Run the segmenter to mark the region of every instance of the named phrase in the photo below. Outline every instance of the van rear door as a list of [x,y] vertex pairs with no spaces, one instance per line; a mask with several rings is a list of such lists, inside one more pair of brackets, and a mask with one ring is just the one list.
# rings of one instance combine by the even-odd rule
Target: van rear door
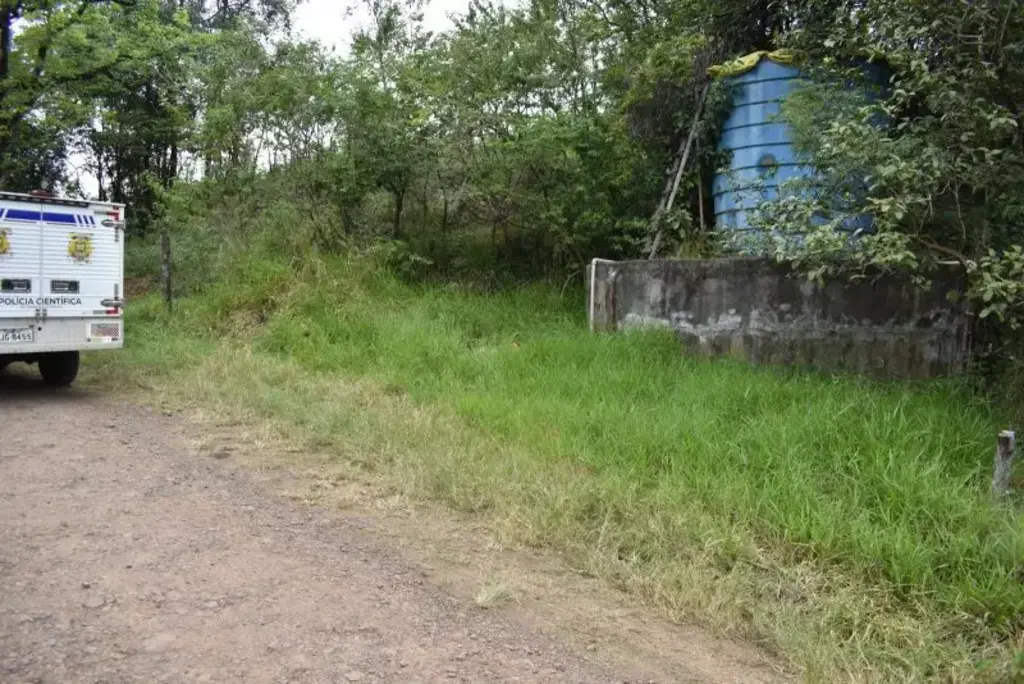
[[42,208],[39,203],[3,197],[0,200],[0,328],[9,329],[10,325],[4,325],[2,320],[19,319],[35,320],[41,312],[39,299],[42,295]]
[[123,237],[120,231],[123,208],[117,206],[76,202],[65,205],[44,205],[42,213],[42,294],[46,318],[86,318],[120,315],[123,281]]

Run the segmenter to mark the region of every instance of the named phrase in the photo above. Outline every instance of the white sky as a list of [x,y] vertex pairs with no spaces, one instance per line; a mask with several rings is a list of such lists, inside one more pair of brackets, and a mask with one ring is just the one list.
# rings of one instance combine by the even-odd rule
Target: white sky
[[[359,0],[301,0],[299,5],[293,16],[293,25],[296,33],[303,38],[317,40],[341,53],[345,53],[348,49],[349,39],[354,29],[366,24],[370,15]],[[469,0],[428,0],[423,9],[425,31],[438,32],[449,28],[453,25],[447,16],[452,13],[460,14],[468,10]],[[347,7],[354,7],[355,11],[350,16],[346,16]]]

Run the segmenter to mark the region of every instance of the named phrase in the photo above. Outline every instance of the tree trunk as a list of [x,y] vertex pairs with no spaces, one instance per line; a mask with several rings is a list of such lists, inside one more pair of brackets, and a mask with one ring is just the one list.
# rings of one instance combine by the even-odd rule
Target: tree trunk
[[340,215],[343,234],[347,236],[351,234],[351,213],[347,203],[342,206],[340,211]]
[[449,210],[449,202],[447,192],[443,191],[443,206],[441,226],[441,231],[442,235],[446,235],[448,230]]
[[401,222],[404,205],[404,200],[405,190],[403,189],[400,191],[395,191],[395,205],[393,221],[393,239],[401,239]]
[[442,212],[440,228],[442,235],[447,234],[449,215],[449,203],[448,190],[445,186],[443,178],[441,176],[440,172],[437,173],[438,180],[438,184],[442,197]]
[[179,152],[177,142],[172,142],[170,146],[169,163],[164,175],[163,184],[165,189],[169,190],[174,184],[178,172],[179,160]]
[[[17,5],[13,7],[4,2],[4,6],[0,10],[0,82],[6,81],[9,74],[10,66],[10,55],[12,47],[13,29],[13,23],[18,13]],[[0,98],[4,93],[6,87],[0,87]]]
[[106,168],[104,160],[104,151],[101,145],[94,143],[94,153],[96,158],[97,166],[96,179],[97,177],[97,197],[99,201],[104,202],[108,201],[108,195],[105,183],[106,173]]
[[421,231],[424,236],[426,236],[428,232],[429,199],[427,185],[425,181],[422,196],[422,220]]

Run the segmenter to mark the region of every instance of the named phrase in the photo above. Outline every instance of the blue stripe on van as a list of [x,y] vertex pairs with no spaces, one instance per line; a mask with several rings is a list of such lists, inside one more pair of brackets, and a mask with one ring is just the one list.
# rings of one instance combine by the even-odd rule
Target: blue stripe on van
[[51,212],[44,212],[42,215],[42,220],[49,223],[74,224],[76,223],[74,214],[70,214]]
[[41,212],[18,209],[9,209],[5,218],[8,220],[33,221],[41,221]]

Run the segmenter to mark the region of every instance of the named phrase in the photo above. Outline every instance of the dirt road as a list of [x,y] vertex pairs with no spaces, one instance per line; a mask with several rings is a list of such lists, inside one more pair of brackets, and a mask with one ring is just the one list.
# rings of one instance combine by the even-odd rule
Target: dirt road
[[376,529],[372,517],[301,505],[277,495],[250,468],[196,453],[188,447],[191,427],[187,421],[123,404],[83,388],[53,393],[26,374],[0,376],[0,682],[478,682],[769,681],[765,669],[726,662],[714,673],[682,663],[666,678],[666,669],[603,654],[538,631],[520,616],[483,609],[443,588]]

